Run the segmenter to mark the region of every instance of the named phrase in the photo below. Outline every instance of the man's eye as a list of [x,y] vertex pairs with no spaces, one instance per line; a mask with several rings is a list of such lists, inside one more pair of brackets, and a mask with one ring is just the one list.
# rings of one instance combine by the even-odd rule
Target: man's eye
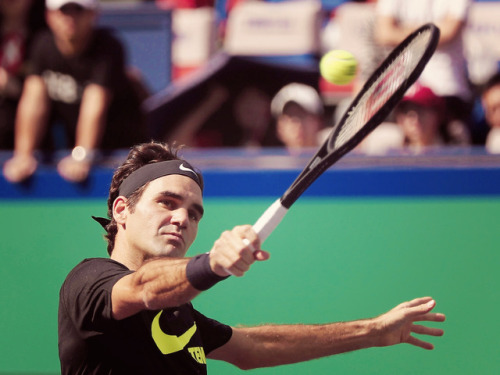
[[200,215],[196,212],[190,212],[189,215],[190,219],[197,222],[201,220],[201,219]]
[[161,204],[168,208],[172,208],[173,206],[173,202],[168,200],[167,200],[160,201]]

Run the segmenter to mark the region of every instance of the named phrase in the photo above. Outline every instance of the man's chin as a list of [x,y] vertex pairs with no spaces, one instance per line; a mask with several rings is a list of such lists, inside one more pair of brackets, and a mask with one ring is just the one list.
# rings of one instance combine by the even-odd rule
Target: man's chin
[[168,245],[168,246],[158,251],[158,256],[163,257],[180,258],[184,257],[186,252],[185,252],[183,248],[179,246]]

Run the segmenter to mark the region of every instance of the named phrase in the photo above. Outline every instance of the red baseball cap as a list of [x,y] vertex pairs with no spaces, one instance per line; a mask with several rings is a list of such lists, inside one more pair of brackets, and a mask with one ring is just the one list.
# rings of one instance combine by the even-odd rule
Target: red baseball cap
[[410,87],[405,94],[401,102],[404,103],[413,103],[418,105],[422,107],[430,107],[438,109],[443,109],[444,105],[444,100],[440,97],[435,94],[430,88],[422,85],[418,83],[416,83]]

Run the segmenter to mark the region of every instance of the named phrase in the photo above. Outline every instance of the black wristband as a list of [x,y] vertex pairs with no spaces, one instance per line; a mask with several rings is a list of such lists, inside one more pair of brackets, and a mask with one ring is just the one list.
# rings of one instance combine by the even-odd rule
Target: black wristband
[[209,254],[205,253],[194,257],[189,261],[186,267],[186,277],[193,287],[201,291],[207,290],[217,283],[227,278],[229,276],[220,276],[213,272],[210,266]]

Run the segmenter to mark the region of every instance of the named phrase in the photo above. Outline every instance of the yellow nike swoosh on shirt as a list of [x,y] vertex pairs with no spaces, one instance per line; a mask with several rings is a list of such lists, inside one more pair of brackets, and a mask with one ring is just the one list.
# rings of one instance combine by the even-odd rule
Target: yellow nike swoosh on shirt
[[161,315],[163,310],[157,314],[153,320],[151,328],[152,333],[152,337],[160,351],[165,355],[171,354],[180,351],[184,349],[191,339],[195,333],[197,328],[195,322],[191,328],[190,328],[180,336],[174,335],[170,335],[163,332],[160,326],[159,321]]

